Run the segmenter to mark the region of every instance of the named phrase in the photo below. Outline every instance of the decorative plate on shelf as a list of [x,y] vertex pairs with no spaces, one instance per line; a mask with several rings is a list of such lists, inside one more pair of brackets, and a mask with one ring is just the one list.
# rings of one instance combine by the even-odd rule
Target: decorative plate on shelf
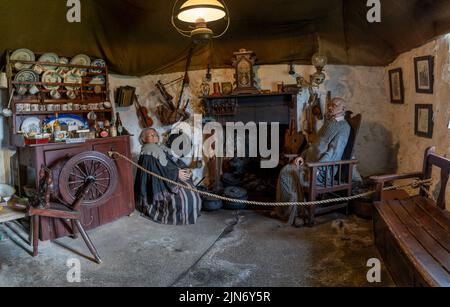
[[61,124],[65,124],[69,126],[88,127],[88,125],[87,120],[80,116],[73,114],[63,114],[65,115],[61,115],[56,118],[56,116],[49,116],[45,121],[46,124],[52,126],[57,119]]
[[[17,73],[14,79],[14,81],[19,82],[39,82],[39,75],[34,71],[30,69],[24,69]],[[24,85],[16,84],[17,89],[18,88],[22,86],[27,87],[25,88],[29,88],[33,85]]]
[[[97,59],[93,61],[91,65],[93,66],[100,67],[106,67],[106,63],[105,60],[101,59]],[[100,69],[91,69],[91,72],[94,73],[100,73],[104,70]]]
[[[39,62],[58,63],[59,63],[59,57],[57,54],[53,53],[46,53],[40,56],[42,57],[39,58]],[[54,70],[58,67],[55,66],[49,65],[41,65],[47,70]]]
[[[12,60],[23,61],[35,61],[35,55],[31,50],[24,48],[20,49],[18,49],[14,51],[11,55],[10,59]],[[28,69],[31,68],[33,64],[17,63],[16,62],[14,66],[16,70]]]
[[89,66],[91,65],[91,60],[89,56],[82,54],[75,56],[70,62],[70,64],[76,65]]
[[59,67],[56,71],[60,76],[63,80],[65,78],[67,74],[71,71],[71,69],[67,67]]
[[[48,70],[43,74],[42,78],[42,82],[49,83],[61,83],[62,80],[60,76],[56,71],[52,70]],[[55,90],[59,89],[60,86],[58,85],[42,85],[48,90]]]
[[40,128],[41,124],[41,120],[39,118],[35,117],[27,117],[22,123],[21,127],[21,131],[25,132],[26,134],[35,133],[39,133],[41,129]]
[[97,76],[93,78],[92,79],[89,83],[89,84],[98,85],[104,85],[106,83],[105,78],[104,76]]
[[[74,72],[74,70],[70,70],[65,76],[64,79],[64,83],[81,84],[82,82],[82,77]],[[81,87],[75,86],[65,86],[67,90],[77,90]]]

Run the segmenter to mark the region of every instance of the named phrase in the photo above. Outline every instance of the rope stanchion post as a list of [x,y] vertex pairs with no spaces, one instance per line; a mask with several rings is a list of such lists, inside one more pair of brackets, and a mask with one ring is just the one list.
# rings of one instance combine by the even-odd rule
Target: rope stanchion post
[[[360,194],[352,196],[339,198],[308,202],[263,202],[243,200],[230,198],[199,190],[187,184],[183,184],[166,178],[148,170],[138,164],[127,157],[117,152],[110,151],[108,154],[112,159],[115,156],[125,160],[139,169],[148,174],[163,181],[199,194],[205,196],[219,200],[235,203],[257,206],[280,207],[300,206],[304,207],[308,206],[332,204],[333,203],[350,201],[374,195],[376,191],[370,191]],[[385,192],[408,187],[419,188],[423,188],[424,185],[432,185],[431,179],[426,180],[418,180],[412,183],[405,185],[388,187],[384,189]]]

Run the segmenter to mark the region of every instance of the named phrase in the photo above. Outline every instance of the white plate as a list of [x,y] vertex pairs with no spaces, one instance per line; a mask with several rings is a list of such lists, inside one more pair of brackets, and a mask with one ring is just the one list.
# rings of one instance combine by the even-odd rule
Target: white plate
[[[64,83],[71,83],[75,84],[77,83],[81,84],[82,82],[82,77],[74,73],[74,70],[68,72],[64,78]],[[77,90],[81,87],[73,86],[65,86],[67,90]]]
[[[53,53],[45,53],[39,58],[39,62],[44,62],[55,63],[55,64],[59,63],[59,57],[57,54]],[[54,70],[58,67],[55,66],[49,65],[41,65],[47,70]]]
[[22,131],[28,134],[29,133],[33,132],[38,133],[40,132],[41,121],[39,118],[35,117],[27,117],[23,122],[21,126],[21,131]]
[[[35,61],[35,55],[31,50],[24,48],[16,50],[11,54],[10,60],[24,61]],[[32,67],[33,64],[16,63],[14,66],[16,70],[28,69]]]
[[[60,76],[56,71],[52,70],[45,71],[42,77],[42,82],[51,83],[61,83],[62,80]],[[45,88],[48,90],[55,90],[59,89],[60,86],[56,85],[44,85],[44,89]]]
[[91,60],[89,56],[82,54],[75,56],[70,62],[70,64],[76,65],[89,66],[91,65]]

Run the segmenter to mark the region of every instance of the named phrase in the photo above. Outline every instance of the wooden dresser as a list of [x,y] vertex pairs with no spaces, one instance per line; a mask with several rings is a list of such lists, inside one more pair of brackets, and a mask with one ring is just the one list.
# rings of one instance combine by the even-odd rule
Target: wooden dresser
[[[24,194],[23,187],[26,186],[38,188],[38,172],[42,165],[44,165],[52,169],[62,167],[66,161],[78,154],[89,151],[96,151],[106,154],[110,151],[115,151],[131,158],[130,141],[130,136],[118,136],[120,137],[88,140],[84,143],[75,144],[53,143],[42,145],[30,145],[17,148],[19,165],[19,192]],[[118,172],[118,181],[113,196],[107,201],[103,203],[97,203],[90,205],[83,205],[81,210],[83,226],[87,229],[92,229],[131,214],[135,207],[133,187],[133,181],[132,168],[130,164],[121,160],[115,161]],[[70,228],[66,221],[54,219],[42,218],[40,232],[40,239],[44,241],[51,240],[68,235]]]

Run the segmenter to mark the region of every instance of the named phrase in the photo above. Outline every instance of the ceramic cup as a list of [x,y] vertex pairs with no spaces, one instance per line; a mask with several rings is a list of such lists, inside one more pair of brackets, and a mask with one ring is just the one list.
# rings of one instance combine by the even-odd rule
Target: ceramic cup
[[46,109],[46,105],[42,104],[43,105],[39,105],[39,111],[48,111]]
[[61,64],[69,64],[69,60],[68,59],[64,57],[60,57],[59,62]]
[[31,107],[31,111],[34,112],[39,112],[39,104],[32,104]]
[[88,110],[88,105],[84,104],[82,105],[81,106],[81,110],[85,111]]
[[16,104],[16,111],[18,112],[22,112],[23,110],[23,104]]
[[34,65],[33,70],[33,71],[40,75],[41,74],[45,71],[43,67],[41,65],[38,64]]
[[77,110],[76,111],[80,110],[80,104],[73,104],[73,110]]
[[66,92],[68,98],[71,99],[76,99],[76,95],[75,91],[71,90],[69,90],[68,92],[67,90],[67,94]]
[[53,90],[50,92],[50,96],[55,99],[60,99],[61,97],[61,95],[58,90]]
[[111,102],[107,102],[109,101],[103,103],[104,108],[109,109],[113,108],[112,107],[112,106]]
[[48,104],[46,107],[47,111],[54,111],[54,105],[52,104]]
[[68,111],[68,105],[66,104],[62,104],[61,107],[61,111]]
[[54,111],[60,111],[61,109],[61,105],[57,104],[55,104],[53,108]]
[[67,106],[67,110],[71,111],[72,109],[73,111],[73,105],[75,104],[71,103],[68,103]]
[[89,103],[88,109],[91,110],[95,110],[97,108],[97,104],[95,104],[91,103],[90,105]]
[[33,95],[37,94],[37,92],[38,94],[40,90],[39,89],[36,85],[34,85],[29,89],[29,93]]
[[24,86],[20,86],[17,92],[19,95],[25,95],[28,89],[26,89],[28,88]]
[[31,104],[26,103],[24,104],[23,105],[23,111],[26,112],[30,112],[31,110]]

